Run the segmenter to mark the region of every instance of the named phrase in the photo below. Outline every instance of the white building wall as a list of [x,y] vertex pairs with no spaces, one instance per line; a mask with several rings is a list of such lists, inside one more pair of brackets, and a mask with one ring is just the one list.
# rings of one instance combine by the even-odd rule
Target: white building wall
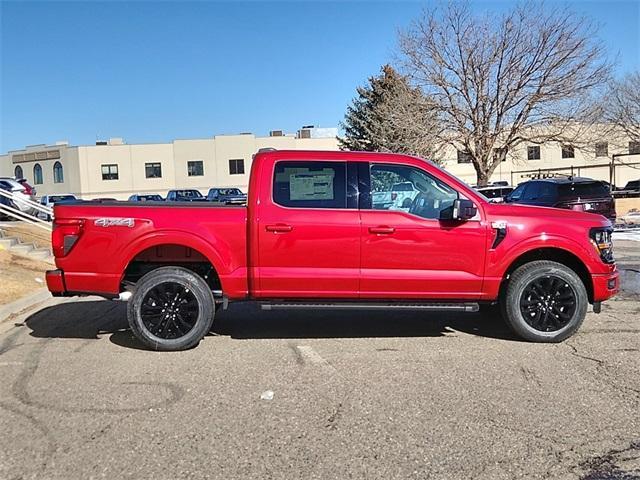
[[[337,138],[298,139],[292,136],[278,137],[257,137],[252,134],[221,135],[205,139],[177,140],[171,143],[155,144],[123,144],[116,142],[106,145],[74,146],[35,146],[0,157],[0,175],[13,176],[15,165],[21,165],[26,179],[33,183],[33,165],[38,162],[43,170],[43,184],[36,185],[39,195],[55,193],[71,193],[85,199],[106,198],[126,199],[133,193],[157,193],[165,196],[168,190],[179,188],[197,188],[205,195],[210,187],[239,187],[246,192],[253,155],[262,148],[329,150],[338,150]],[[53,183],[53,160],[16,163],[16,159],[27,153],[47,151],[51,149],[60,149],[65,181],[59,184]],[[161,163],[162,178],[146,178],[145,163]],[[188,161],[202,160],[204,176],[188,176]],[[104,180],[102,176],[102,165],[118,165],[118,179]],[[230,159],[242,159],[244,163],[244,174],[230,175],[229,164]]]

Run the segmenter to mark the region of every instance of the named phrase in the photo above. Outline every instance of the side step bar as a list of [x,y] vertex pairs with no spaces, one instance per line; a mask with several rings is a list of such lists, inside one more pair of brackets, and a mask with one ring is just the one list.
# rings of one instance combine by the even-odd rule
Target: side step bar
[[412,303],[390,302],[383,303],[377,302],[310,302],[292,301],[279,303],[271,302],[261,303],[261,309],[269,311],[274,310],[295,310],[310,309],[341,310],[353,310],[357,309],[368,310],[418,310],[435,311],[468,312],[479,312],[479,304],[470,302],[458,303]]

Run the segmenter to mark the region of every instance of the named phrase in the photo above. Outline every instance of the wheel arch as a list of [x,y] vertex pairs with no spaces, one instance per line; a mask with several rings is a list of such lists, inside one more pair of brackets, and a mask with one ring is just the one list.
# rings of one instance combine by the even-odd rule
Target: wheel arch
[[[147,269],[149,271],[164,266],[191,266],[209,264],[215,277],[211,277],[211,281],[205,277],[212,289],[216,287],[225,290],[221,275],[226,271],[224,261],[216,250],[211,247],[207,242],[195,235],[189,234],[182,234],[176,235],[176,232],[155,232],[154,234],[146,236],[131,244],[123,256],[125,260],[121,267],[122,274],[121,283],[131,277],[133,265],[138,261],[144,262],[153,251],[169,247],[175,247],[185,249],[185,254],[181,261],[180,257],[173,256],[164,260],[160,257],[155,261],[148,262],[154,264],[154,268]],[[204,277],[200,268],[193,268],[194,272]]]
[[591,275],[586,265],[582,259],[574,253],[566,249],[555,246],[539,247],[522,253],[511,261],[504,274],[500,285],[499,296],[503,298],[511,274],[518,268],[524,264],[539,260],[545,260],[557,262],[566,266],[575,272],[584,284],[590,303],[593,303],[594,295],[594,289]]

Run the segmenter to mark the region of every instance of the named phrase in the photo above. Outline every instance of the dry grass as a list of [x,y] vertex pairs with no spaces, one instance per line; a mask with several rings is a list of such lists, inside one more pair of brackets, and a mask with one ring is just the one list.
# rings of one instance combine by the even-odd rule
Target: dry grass
[[[0,291],[0,304],[6,304],[46,286],[45,279],[45,270],[54,268],[50,264],[16,255],[13,254],[6,250],[0,250],[0,270],[2,274],[0,282],[1,286]],[[39,283],[36,279],[43,281]]]

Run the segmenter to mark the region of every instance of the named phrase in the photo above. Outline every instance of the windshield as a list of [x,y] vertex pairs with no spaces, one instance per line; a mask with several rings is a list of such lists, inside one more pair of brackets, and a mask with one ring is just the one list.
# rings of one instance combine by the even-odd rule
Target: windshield
[[76,200],[76,197],[72,195],[59,195],[55,196],[50,196],[48,200],[52,203],[67,201],[71,201]]
[[201,198],[204,196],[197,190],[179,190],[181,191],[176,191],[176,195],[177,197],[186,198]]

